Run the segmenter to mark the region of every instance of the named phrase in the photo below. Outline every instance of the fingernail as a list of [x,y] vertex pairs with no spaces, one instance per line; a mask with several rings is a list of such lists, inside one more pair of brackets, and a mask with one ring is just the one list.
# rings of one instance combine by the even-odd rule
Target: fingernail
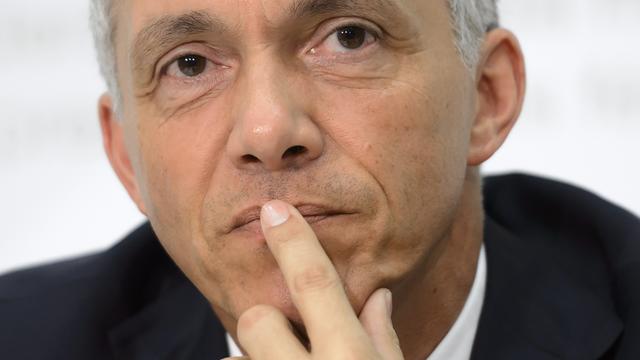
[[289,210],[287,204],[281,201],[271,201],[265,204],[262,208],[261,214],[261,218],[265,225],[269,227],[274,227],[282,224],[287,221],[290,215]]
[[387,309],[388,316],[391,317],[392,313],[393,306],[392,295],[391,291],[387,289],[385,289],[385,301]]

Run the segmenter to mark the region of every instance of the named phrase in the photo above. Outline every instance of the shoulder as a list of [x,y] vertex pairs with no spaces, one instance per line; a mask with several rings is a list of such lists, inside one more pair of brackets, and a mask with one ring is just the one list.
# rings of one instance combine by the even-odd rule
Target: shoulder
[[541,240],[571,246],[594,246],[603,249],[606,257],[613,261],[625,263],[630,256],[640,261],[640,218],[590,192],[575,186],[549,179],[521,174],[512,174],[508,175],[487,177],[484,182],[484,204],[487,214],[517,235],[525,237],[535,237]]
[[[556,325],[567,327],[569,323],[591,325],[573,328],[575,334],[584,334],[586,328],[600,329],[603,334],[607,318],[613,324],[618,317],[624,329],[616,350],[620,356],[637,353],[640,349],[632,339],[640,334],[631,324],[640,322],[640,222],[638,217],[590,192],[575,186],[552,180],[520,174],[484,178],[484,204],[487,217],[513,236],[506,237],[508,244],[494,242],[488,245],[498,252],[505,248],[517,249],[518,259],[527,258],[526,263],[530,264],[523,279],[528,301],[533,302],[536,295],[532,295],[534,290],[542,292],[539,303],[546,303],[548,309],[553,309],[562,321]],[[569,319],[567,314],[581,314],[578,318]],[[535,319],[546,318],[539,313]]]
[[106,285],[105,280],[116,278],[124,272],[126,268],[137,265],[130,262],[135,257],[145,248],[152,248],[157,247],[153,240],[155,237],[149,225],[145,223],[114,246],[106,251],[15,271],[0,276],[0,300],[4,303],[31,297],[43,297],[43,295],[58,292],[62,289],[71,286],[77,291],[85,288],[95,288],[98,280],[103,280],[100,286]]
[[518,173],[485,177],[483,187],[486,203],[491,209],[500,210],[500,207],[505,205],[512,209],[515,200],[525,210],[536,212],[551,210],[561,210],[568,211],[567,215],[577,216],[582,215],[590,218],[601,216],[608,218],[612,215],[622,216],[621,220],[629,222],[633,225],[638,223],[638,217],[591,192],[574,185],[559,181],[541,177]]
[[69,348],[80,354],[85,355],[84,350],[93,351],[107,346],[106,331],[133,311],[147,292],[145,281],[149,272],[165,266],[162,252],[149,225],[145,224],[133,232],[113,247],[103,252],[68,260],[13,272],[0,277],[0,335],[0,346],[5,354],[40,354],[44,351],[69,354]]

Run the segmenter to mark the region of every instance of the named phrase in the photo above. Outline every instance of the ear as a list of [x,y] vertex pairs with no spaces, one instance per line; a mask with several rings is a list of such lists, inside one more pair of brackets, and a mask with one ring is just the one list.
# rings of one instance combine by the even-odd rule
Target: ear
[[99,100],[99,116],[104,148],[109,161],[117,176],[134,202],[142,213],[146,215],[146,211],[140,194],[140,190],[131,161],[130,155],[126,147],[124,130],[122,120],[118,119],[114,110],[113,102],[111,96],[107,94],[103,94]]
[[521,111],[524,98],[526,77],[523,55],[518,41],[512,33],[505,29],[499,28],[489,32],[485,38],[476,72],[476,88],[477,94],[476,117],[472,127],[468,160],[468,166],[479,166],[493,155],[504,142],[515,123]]

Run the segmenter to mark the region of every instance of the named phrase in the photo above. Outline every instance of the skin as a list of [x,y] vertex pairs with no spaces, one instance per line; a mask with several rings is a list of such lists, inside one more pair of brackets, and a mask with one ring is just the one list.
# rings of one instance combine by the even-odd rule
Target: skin
[[[112,166],[134,202],[149,219],[167,253],[210,302],[219,319],[252,358],[299,358],[310,342],[313,358],[333,358],[344,355],[360,358],[426,358],[445,335],[460,312],[472,284],[482,238],[483,215],[478,167],[500,147],[521,112],[525,82],[523,55],[512,33],[500,28],[487,33],[476,70],[470,74],[456,53],[446,0],[391,0],[397,12],[375,5],[292,18],[287,11],[295,1],[124,0],[117,3],[115,40],[122,107],[117,115],[107,94],[100,99],[99,109],[105,149]],[[153,37],[139,38],[149,24],[195,11],[218,20],[215,30],[169,38],[147,47]],[[334,29],[355,22],[382,35],[369,37],[365,47],[346,53],[335,44]],[[292,205],[288,222],[273,236],[265,225],[263,205],[275,198]],[[194,53],[212,60],[198,80],[179,78],[174,56]],[[393,292],[393,317],[389,319],[383,289]],[[289,355],[270,353],[267,348],[284,348]],[[235,229],[233,224],[251,221]],[[396,332],[402,354],[397,350]]]

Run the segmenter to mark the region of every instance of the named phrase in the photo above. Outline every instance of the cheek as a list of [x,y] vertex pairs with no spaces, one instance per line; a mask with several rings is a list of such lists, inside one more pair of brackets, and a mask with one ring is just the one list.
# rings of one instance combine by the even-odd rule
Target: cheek
[[451,220],[460,198],[466,170],[466,157],[471,108],[468,99],[468,87],[461,85],[449,86],[458,82],[446,74],[439,77],[409,81],[391,81],[385,89],[363,90],[346,89],[323,93],[321,107],[332,109],[327,115],[327,132],[343,149],[346,155],[357,161],[381,187],[385,196],[388,220],[387,239],[376,245],[386,250],[382,252],[372,247],[369,252],[379,255],[362,259],[363,263],[389,264],[387,272],[401,274],[418,257],[426,253],[433,242],[443,236]]
[[459,180],[465,169],[469,127],[469,105],[456,100],[464,98],[462,87],[437,88],[437,82],[419,87],[412,84],[397,82],[384,91],[342,91],[323,98],[327,108],[333,109],[329,116],[328,133],[346,152],[368,170],[384,189],[393,207],[413,202],[417,199],[428,200],[429,196],[425,197],[416,196],[416,192],[427,192],[434,187],[445,189],[448,181]]
[[[274,281],[278,278],[277,267],[272,258],[262,250],[238,252],[235,247],[225,247],[225,242],[208,233],[209,230],[218,228],[219,224],[204,221],[210,219],[224,218],[220,214],[228,212],[230,207],[224,204],[213,209],[205,204],[220,193],[231,194],[241,192],[238,188],[244,186],[239,174],[229,170],[228,160],[224,156],[226,141],[229,131],[226,114],[227,108],[211,104],[162,123],[153,119],[142,120],[139,130],[141,161],[144,181],[145,203],[150,221],[163,246],[179,267],[211,302],[220,306],[223,311],[238,314],[258,301],[277,305],[282,308],[290,308],[286,287],[282,281]],[[257,289],[250,293],[245,292],[246,288]]]
[[147,209],[149,219],[163,245],[182,269],[188,273],[195,271],[188,268],[196,268],[200,265],[194,261],[205,246],[195,235],[198,225],[196,220],[200,215],[202,202],[211,180],[211,175],[219,165],[226,129],[208,115],[217,112],[222,113],[224,109],[213,109],[213,105],[208,108],[202,107],[178,117],[167,120],[140,116],[140,125],[138,129],[144,186],[145,205]]
[[163,119],[154,118],[141,121],[141,125],[138,130],[139,134],[145,174],[148,182],[150,199],[158,209],[167,209],[163,205],[170,204],[182,211],[190,212],[194,206],[201,198],[204,191],[208,188],[211,175],[219,164],[224,150],[226,135],[228,133],[225,108],[218,107],[218,102],[211,102],[205,106],[199,107],[179,115]]

